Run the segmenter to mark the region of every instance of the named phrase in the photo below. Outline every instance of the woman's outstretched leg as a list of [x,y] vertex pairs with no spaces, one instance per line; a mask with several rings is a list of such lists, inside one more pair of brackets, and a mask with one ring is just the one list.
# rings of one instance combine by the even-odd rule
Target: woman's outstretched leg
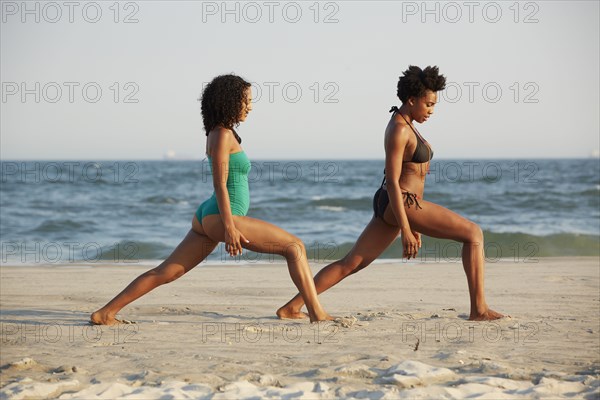
[[[399,232],[399,228],[388,224],[378,218],[373,217],[358,239],[354,246],[345,257],[326,266],[314,277],[315,286],[317,293],[321,293],[326,290],[335,285],[348,276],[357,272],[371,264],[396,238]],[[277,315],[281,318],[304,318],[307,316],[300,311],[304,303],[303,297],[299,293],[281,308],[277,310]]]
[[91,314],[90,321],[94,324],[110,325],[120,322],[115,319],[116,315],[122,308],[160,285],[174,281],[192,269],[208,256],[214,249],[217,244],[202,232],[202,227],[198,228],[198,224],[194,223],[194,230],[190,230],[183,240],[166,260],[157,267],[139,276],[126,287],[126,288],[103,307]]
[[[277,254],[285,257],[291,279],[300,292],[302,297],[306,304],[311,322],[333,319],[322,307],[318,299],[311,271],[309,267],[305,247],[301,240],[295,236],[276,226],[265,221],[243,216],[234,216],[235,226],[251,243],[242,242],[242,246],[246,249],[261,253]],[[202,222],[206,232],[213,240],[224,241],[224,228],[220,215],[209,215],[204,218]]]

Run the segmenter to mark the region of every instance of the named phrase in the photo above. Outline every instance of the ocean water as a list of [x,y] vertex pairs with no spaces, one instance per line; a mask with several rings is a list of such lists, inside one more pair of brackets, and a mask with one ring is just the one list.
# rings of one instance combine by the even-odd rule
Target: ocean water
[[[2,264],[56,264],[89,262],[108,263],[133,263],[166,258],[188,231],[197,206],[213,192],[208,163],[204,161],[4,161],[0,163],[0,255]],[[479,224],[484,231],[487,262],[505,259],[532,263],[545,256],[600,256],[600,159],[486,160],[433,160],[425,188],[425,199],[446,207]],[[319,261],[339,258],[349,250],[372,216],[372,196],[381,183],[384,160],[301,160],[253,160],[249,178],[251,194],[250,216],[271,222],[299,236],[306,244],[309,258]],[[417,261],[459,260],[460,243],[425,237]],[[220,245],[208,261],[251,263],[272,260],[271,256],[249,253],[232,260]],[[380,258],[401,258],[401,243],[398,239]]]

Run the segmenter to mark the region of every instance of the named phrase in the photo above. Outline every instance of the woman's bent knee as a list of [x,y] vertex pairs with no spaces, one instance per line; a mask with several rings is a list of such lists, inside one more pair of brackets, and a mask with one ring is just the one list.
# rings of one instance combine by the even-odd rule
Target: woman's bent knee
[[468,235],[465,241],[467,243],[479,244],[483,244],[484,237],[483,232],[480,226],[473,222],[469,221],[468,234]]
[[297,237],[291,234],[287,242],[282,244],[282,255],[289,261],[295,261],[306,257],[306,251],[304,243]]

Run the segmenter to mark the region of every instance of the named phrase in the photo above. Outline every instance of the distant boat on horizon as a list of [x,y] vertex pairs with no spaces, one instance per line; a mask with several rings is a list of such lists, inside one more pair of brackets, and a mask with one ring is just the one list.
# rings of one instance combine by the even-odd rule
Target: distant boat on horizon
[[201,158],[197,157],[187,154],[177,154],[174,150],[170,149],[163,155],[163,160],[175,160],[179,161],[188,160],[197,160]]

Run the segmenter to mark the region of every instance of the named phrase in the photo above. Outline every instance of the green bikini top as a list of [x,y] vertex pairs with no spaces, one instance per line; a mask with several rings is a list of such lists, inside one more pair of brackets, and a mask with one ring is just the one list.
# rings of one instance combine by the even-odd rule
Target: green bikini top
[[[251,168],[251,163],[245,152],[242,150],[237,152],[229,154],[229,171],[227,185],[241,183],[241,180],[248,181],[247,177]],[[212,158],[208,155],[209,164],[212,174]]]

